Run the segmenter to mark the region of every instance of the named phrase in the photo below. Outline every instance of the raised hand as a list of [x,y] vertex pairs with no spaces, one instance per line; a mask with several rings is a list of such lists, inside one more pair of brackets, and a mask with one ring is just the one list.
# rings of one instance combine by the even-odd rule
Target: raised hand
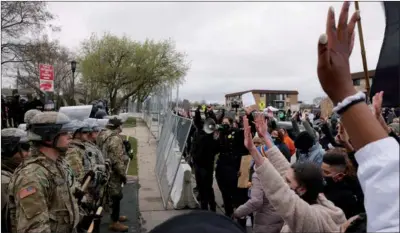
[[346,130],[345,129],[342,123],[340,121],[339,126],[339,128],[338,133],[339,139],[341,143],[348,143],[349,141],[349,137]]
[[258,135],[261,138],[265,138],[268,134],[268,130],[267,121],[262,113],[257,113],[255,117],[255,124]]
[[355,94],[356,90],[353,86],[351,75],[350,73],[349,60],[354,44],[354,29],[357,22],[360,18],[359,12],[355,12],[348,23],[348,17],[350,2],[344,2],[341,11],[337,27],[335,21],[335,15],[333,7],[330,7],[328,12],[326,28],[326,33],[320,36],[318,46],[318,62],[317,71],[319,80],[323,89],[331,99],[335,105],[347,97]]
[[382,108],[383,96],[384,92],[382,91],[377,93],[373,96],[372,101],[373,111],[374,115],[378,118],[381,116],[382,112]]
[[245,116],[243,117],[244,131],[244,144],[246,148],[250,151],[256,148],[253,142],[253,140],[251,132],[251,128],[249,124],[249,122],[247,116]]
[[384,92],[382,91],[380,92],[379,92],[374,95],[372,100],[373,112],[375,116],[378,120],[382,127],[389,133],[391,129],[387,125],[384,118],[383,117],[382,112],[382,108],[383,96]]

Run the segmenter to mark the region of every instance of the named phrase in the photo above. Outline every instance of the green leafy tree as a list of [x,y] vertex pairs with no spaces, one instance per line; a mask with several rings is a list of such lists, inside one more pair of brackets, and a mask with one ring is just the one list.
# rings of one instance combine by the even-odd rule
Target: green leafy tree
[[82,78],[82,82],[87,88],[88,92],[92,99],[103,97],[108,98],[109,102],[109,107],[113,113],[118,113],[119,110],[129,98],[141,102],[152,93],[155,87],[168,84],[172,85],[183,82],[183,78],[188,70],[189,66],[185,60],[185,54],[177,51],[173,42],[169,40],[157,42],[151,40],[147,40],[143,42],[133,41],[126,37],[119,37],[106,33],[103,37],[99,38],[94,34],[87,40],[82,43],[81,58],[79,62]]

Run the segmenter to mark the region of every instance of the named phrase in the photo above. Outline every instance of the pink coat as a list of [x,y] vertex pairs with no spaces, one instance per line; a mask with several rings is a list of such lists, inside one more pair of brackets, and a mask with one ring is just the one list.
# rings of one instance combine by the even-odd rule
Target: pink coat
[[345,216],[342,210],[337,207],[322,194],[320,194],[317,200],[317,204],[310,205],[299,197],[288,185],[284,180],[283,177],[290,168],[290,164],[275,145],[267,151],[267,157],[261,166],[255,168],[255,170],[263,188],[265,195],[268,199],[278,215],[282,217],[285,223],[281,231],[282,232],[312,232],[316,233],[321,232],[340,232],[340,227],[346,220]]
[[283,220],[275,211],[273,207],[268,200],[265,195],[260,181],[255,172],[252,177],[251,197],[246,203],[238,207],[235,212],[235,216],[239,217],[243,217],[248,215],[254,212],[254,221],[253,232],[256,233],[266,232],[269,233],[279,233],[283,225]]

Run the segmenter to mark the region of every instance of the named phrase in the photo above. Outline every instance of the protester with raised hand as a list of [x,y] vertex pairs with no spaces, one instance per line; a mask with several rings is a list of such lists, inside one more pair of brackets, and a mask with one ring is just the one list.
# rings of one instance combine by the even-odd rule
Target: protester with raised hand
[[244,143],[255,161],[255,170],[261,184],[266,197],[275,209],[277,214],[284,220],[285,224],[280,232],[339,232],[341,226],[346,220],[343,211],[335,206],[322,194],[323,190],[323,179],[321,169],[313,163],[307,161],[291,165],[268,137],[268,133],[267,125],[262,116],[258,115],[256,118],[256,127],[258,135],[263,138],[269,150],[265,153],[267,158],[262,157],[253,143],[250,131],[248,118],[244,118],[244,124],[245,138]]
[[383,128],[388,134],[390,136],[397,140],[396,141],[400,143],[400,139],[399,138],[390,126],[387,125],[385,120],[382,114],[382,108],[383,96],[384,92],[382,91],[377,93],[373,96],[372,103],[372,111],[379,122]]
[[355,23],[360,19],[359,12],[354,12],[348,24],[348,15],[350,2],[344,2],[339,18],[338,24],[336,28],[334,9],[331,7],[328,12],[326,27],[326,34],[320,35],[318,46],[318,65],[317,70],[319,80],[323,89],[335,105],[334,111],[341,115],[341,119],[351,139],[352,145],[357,152],[355,156],[359,165],[358,170],[358,177],[365,196],[365,205],[368,218],[367,227],[367,232],[399,232],[399,144],[387,134],[370,110],[365,102],[365,94],[356,91],[353,85],[350,72],[349,59],[352,48],[351,38],[354,34]]

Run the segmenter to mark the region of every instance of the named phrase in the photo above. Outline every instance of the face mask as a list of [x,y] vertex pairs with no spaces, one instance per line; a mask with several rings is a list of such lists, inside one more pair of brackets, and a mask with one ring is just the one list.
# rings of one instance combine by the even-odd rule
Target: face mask
[[222,131],[226,131],[231,127],[227,124],[225,123],[221,125],[221,129]]
[[324,178],[324,186],[330,186],[335,184],[335,182],[333,178],[334,177],[327,176],[325,177]]
[[272,137],[272,139],[275,145],[276,144],[277,144],[281,142],[281,140],[277,137]]

